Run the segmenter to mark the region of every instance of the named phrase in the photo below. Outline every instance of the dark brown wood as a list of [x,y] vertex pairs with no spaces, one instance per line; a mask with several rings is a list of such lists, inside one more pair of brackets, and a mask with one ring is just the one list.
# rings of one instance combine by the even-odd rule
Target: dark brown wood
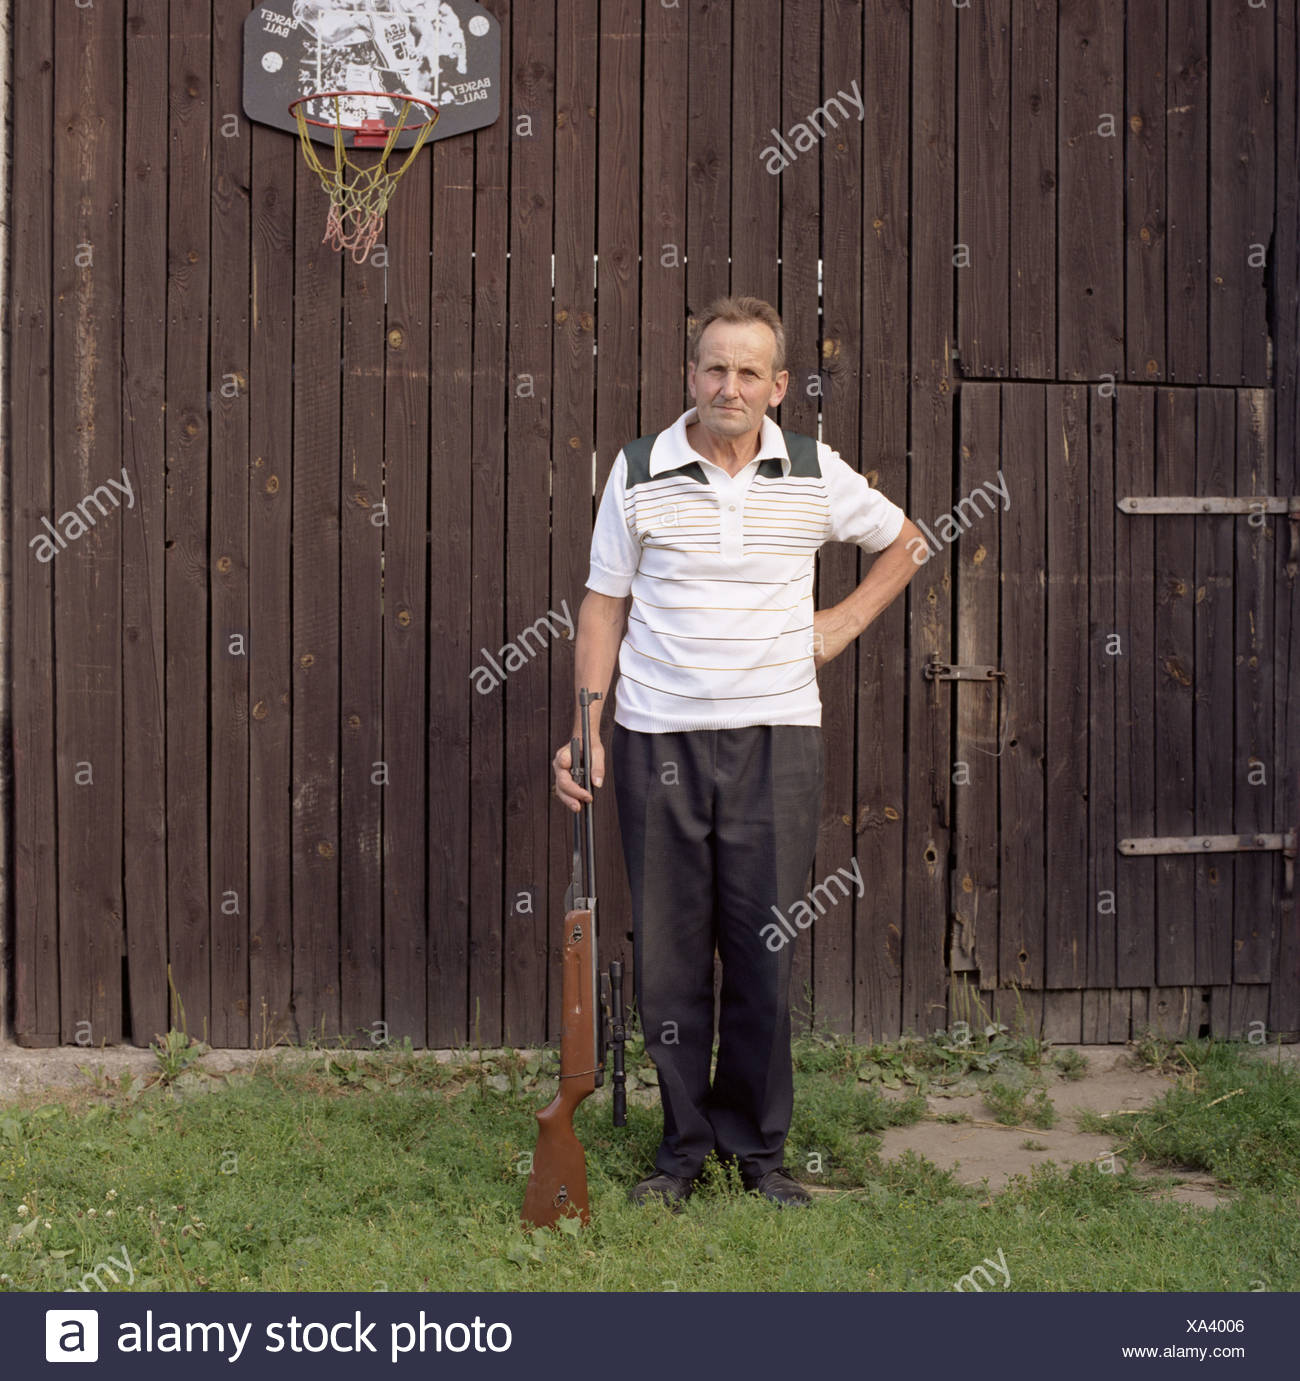
[[[1127,606],[1120,606],[1116,558],[1117,524],[1129,521],[1115,507],[1115,405],[1113,392],[1090,389],[1087,469],[1089,502],[1088,523],[1089,580],[1088,585],[1088,800],[1089,876],[1085,917],[1081,939],[1086,958],[1085,989],[1111,989],[1116,981],[1116,899],[1119,837],[1116,809],[1116,776],[1118,761],[1116,694],[1121,658],[1127,654]],[[1110,1002],[1099,1002],[1091,1013],[1085,1000],[1083,1040],[1109,1041]]]
[[[1088,424],[1089,386],[1070,384],[1047,390],[1046,566],[1049,591],[1046,610],[1045,727],[1045,831],[1046,877],[1044,929],[1044,985],[1052,990],[1084,986],[1087,964],[1084,939],[1094,902],[1088,891],[1089,855],[1087,800],[1090,746],[1083,727],[1088,723],[1088,582],[1099,573],[1090,564],[1087,542],[1090,471]],[[1063,1000],[1062,1030],[1078,1026],[1082,1007]]]
[[[687,131],[688,146],[687,251],[687,302],[689,313],[700,312],[712,299],[731,290],[728,251],[731,240],[728,166],[730,145],[732,0],[689,0],[689,23]],[[613,455],[601,462],[609,465]]]
[[[143,1044],[168,1027],[166,843],[164,580],[167,233],[168,190],[166,158],[159,155],[158,133],[168,123],[167,6],[157,0],[135,7],[126,35],[126,84],[133,97],[126,104],[124,196],[123,407],[122,461],[133,478],[136,520],[122,529],[122,604],[124,917],[126,954],[124,1032],[136,1044]],[[245,891],[240,898],[246,916],[250,900]]]
[[[595,507],[601,491],[595,484],[595,256],[599,22],[597,0],[568,0],[557,12],[555,99],[555,258],[551,470],[551,608],[558,610],[562,600],[576,621],[590,568],[590,543]],[[665,238],[684,256],[684,225],[674,229],[668,208],[655,220],[656,200],[645,199],[641,236],[650,249],[642,263],[643,291],[660,305],[654,316],[661,326],[653,341],[643,336],[642,409],[650,427],[651,399],[660,399],[661,422],[678,406],[681,394],[681,350],[672,356],[668,343],[676,339],[680,347],[684,264],[668,253],[668,266],[662,266]],[[547,922],[545,1013],[548,1034],[562,1028],[560,964],[564,941],[562,900],[572,875],[572,815],[550,797],[541,806],[549,826],[549,864],[545,895],[534,902]],[[616,825],[611,764],[607,756],[605,786],[596,792],[600,960],[631,955],[625,936],[632,926]],[[577,713],[573,645],[560,642],[550,658],[550,752],[571,739]],[[647,61],[660,68],[646,95],[671,88],[671,61],[664,47],[675,45],[684,64],[685,14],[651,8],[647,14]],[[665,208],[672,207],[674,186],[685,185],[681,175],[660,191]],[[602,706],[606,752],[613,721],[613,705]],[[614,457],[603,457],[601,486]],[[548,788],[552,777],[549,765],[542,780]]]
[[[1154,670],[1154,531],[1152,521],[1120,513],[1115,530],[1115,605],[1122,650],[1116,661],[1115,722],[1115,819],[1118,838],[1154,836],[1155,763],[1153,758]],[[1117,857],[1115,908],[1116,984],[1129,989],[1153,983],[1155,975],[1153,917],[1155,902],[1155,861],[1150,857]],[[1154,494],[1154,396],[1149,390],[1120,385],[1115,402],[1115,496]]]
[[[864,79],[859,86],[867,107],[863,128],[862,404],[859,425],[860,464],[870,483],[903,508],[908,508],[908,357],[903,323],[908,316],[908,189],[894,171],[908,161],[910,91],[908,14],[902,7],[864,5]],[[857,691],[855,820],[856,849],[864,878],[872,878],[870,895],[854,907],[854,1033],[860,1041],[900,1031],[900,938],[897,920],[903,909],[905,892],[905,689],[908,680],[907,599],[897,600],[876,619],[860,654]],[[804,22],[787,7],[788,26],[800,32]],[[783,174],[787,198],[795,169]],[[815,308],[815,279],[805,303]],[[815,66],[806,76],[814,90]],[[816,207],[816,186],[807,193]],[[805,103],[796,119],[816,101]]]
[[[951,775],[953,803],[951,925],[946,959],[952,972],[967,971],[977,988],[996,987],[998,972],[999,883],[997,842],[999,761],[1004,748],[1003,731],[1008,722],[1009,679],[990,682],[945,682],[940,693],[952,697],[956,736]],[[991,665],[1006,670],[1000,647],[999,630],[1001,525],[1008,521],[1000,496],[993,512],[982,506],[970,529],[957,540],[954,558],[956,587],[955,642],[957,663]],[[963,497],[986,492],[985,485],[998,486],[1001,466],[1001,387],[964,382],[961,388],[957,488]]]
[[[470,624],[474,571],[471,563],[472,465],[464,440],[472,435],[474,283],[474,139],[441,140],[433,149],[432,298],[430,321],[435,347],[428,366],[431,413],[429,437],[431,515],[437,515],[440,535],[435,542],[431,520],[428,544],[430,573],[429,628],[428,819],[427,1042],[440,1049],[461,1042],[467,1031],[466,983],[470,881],[470,697],[466,692],[471,655]],[[419,216],[423,205],[417,202],[410,214]]]
[[[1154,642],[1148,651],[1153,660],[1155,703],[1151,728],[1155,765],[1155,835],[1184,836],[1195,832],[1194,703],[1198,675],[1194,628],[1196,607],[1195,548],[1200,517],[1185,514],[1130,518],[1153,526],[1155,566]],[[1162,987],[1196,982],[1194,868],[1186,857],[1165,854],[1155,859],[1155,973]],[[1191,390],[1162,388],[1155,391],[1155,495],[1196,494],[1195,395]],[[1210,700],[1211,714],[1223,714],[1222,705]]]
[[1125,170],[1125,378],[1134,383],[1154,384],[1167,376],[1165,338],[1167,202],[1165,130],[1168,74],[1164,63],[1149,59],[1164,48],[1166,12],[1171,8],[1163,0],[1128,0],[1125,33],[1125,122],[1123,131]]
[[[950,462],[954,422],[953,393],[956,372],[950,355],[953,300],[950,245],[946,233],[933,229],[953,224],[954,208],[951,156],[955,138],[956,9],[940,7],[914,9],[911,54],[912,105],[926,114],[912,123],[910,227],[916,227],[909,256],[911,308],[909,378],[911,481],[905,508],[913,519],[928,522],[953,504]],[[907,698],[906,795],[904,806],[904,906],[901,923],[901,1029],[919,1034],[947,1024],[944,958],[949,904],[951,690],[922,679],[921,668],[932,654],[952,660],[952,554],[946,546],[928,560],[907,588],[908,660],[900,691]]]
[[211,188],[210,8],[194,0],[170,10],[169,104],[166,473],[164,585],[166,618],[166,652],[168,959],[174,992],[168,1023],[180,1028],[179,998],[188,1030],[203,1040],[211,1037],[210,974],[211,953],[210,874],[207,795],[209,715],[207,691],[209,523],[208,351],[210,275],[209,245]]
[[[505,641],[504,592],[507,371],[507,335],[508,175],[514,113],[503,99],[501,119],[494,125],[475,133],[473,390],[470,463],[472,476],[471,549],[473,575],[467,680],[488,654],[494,657]],[[469,690],[469,798],[470,850],[466,1040],[489,1043],[499,1037],[503,955],[502,919],[504,803],[504,704],[501,695],[482,695]],[[490,0],[486,6],[501,22],[503,82],[513,67],[507,0]]]
[[[1234,831],[1233,786],[1236,779],[1232,737],[1224,728],[1233,700],[1234,549],[1239,518],[1223,515],[1200,515],[1190,520],[1195,526],[1195,813],[1191,828],[1179,832],[1228,833]],[[1235,871],[1242,864],[1231,854],[1218,854],[1195,860],[1181,860],[1180,876],[1193,871],[1196,968],[1194,978],[1199,983],[1226,984],[1233,982],[1233,899]],[[1194,486],[1184,491],[1209,496],[1235,493],[1235,421],[1230,392],[1202,388],[1195,393],[1197,412]],[[1159,516],[1151,521],[1165,524],[1179,519]]]
[[[777,303],[780,247],[780,174],[773,173],[761,155],[783,115],[783,86],[774,78],[782,66],[782,32],[779,6],[745,6],[743,0],[737,14],[756,19],[731,46],[732,89],[737,95],[732,111],[730,169],[732,217],[731,270],[733,291]],[[830,142],[858,148],[863,130],[853,107],[847,107],[847,119],[828,103],[826,116],[817,117]],[[841,85],[828,81],[822,94],[827,103],[834,98]],[[821,97],[795,118],[803,119],[823,102]],[[860,90],[863,67],[859,60],[857,70]]]
[[[516,121],[527,120],[528,134],[516,129],[510,164],[509,408],[507,422],[510,449],[506,497],[505,638],[523,651],[528,660],[488,694],[504,699],[507,753],[505,771],[504,934],[502,1039],[516,1045],[540,1043],[546,1036],[545,1007],[537,1000],[547,983],[547,929],[548,827],[555,800],[550,793],[551,726],[549,710],[549,659],[572,624],[568,600],[550,604],[549,526],[539,518],[548,511],[551,485],[552,198],[543,191],[554,178],[555,94],[555,12],[542,4],[516,11],[512,38],[520,53],[512,66],[512,107]],[[639,220],[625,231],[631,251],[620,256],[635,278]],[[638,48],[634,25],[623,46]]]
[[[435,542],[442,553],[449,512],[430,504],[430,492],[447,482],[448,457],[430,452],[432,371],[445,364],[454,339],[431,350],[430,326],[431,182],[431,157],[420,156],[403,177],[391,201],[384,234],[387,250],[387,313],[382,360],[376,356],[371,387],[377,390],[379,370],[383,370],[383,488],[385,525],[370,532],[383,541],[382,612],[374,610],[375,628],[382,628],[383,695],[371,708],[377,722],[382,718],[382,752],[362,756],[383,757],[389,781],[382,791],[382,843],[375,843],[382,860],[383,932],[356,931],[358,944],[382,954],[383,992],[366,987],[366,999],[375,1002],[368,1021],[381,1017],[390,1041],[409,1035],[415,1046],[427,1043],[430,956],[429,929],[463,917],[464,911],[434,911],[427,902],[428,839],[426,825],[429,790],[448,791],[464,776],[463,737],[460,756],[441,731],[441,716],[457,697],[425,698],[434,665],[443,659],[436,630],[446,618],[465,620],[468,602],[449,607],[457,587],[427,580]],[[463,1001],[455,1005],[451,1031],[463,1030]],[[453,463],[463,476],[465,464],[463,453]],[[345,742],[351,723],[344,717]],[[369,281],[378,287],[378,269]]]
[[[339,756],[338,815],[339,1027],[344,1041],[370,1043],[383,1037],[384,936],[382,886],[383,809],[396,785],[391,837],[396,845],[405,831],[410,845],[412,804],[417,818],[422,814],[423,722],[415,708],[401,731],[388,738],[383,720],[385,608],[395,628],[405,621],[424,629],[418,602],[414,613],[404,606],[399,554],[385,551],[385,537],[404,533],[417,544],[422,575],[425,521],[424,504],[411,504],[408,493],[388,494],[385,469],[422,481],[427,469],[415,424],[424,422],[424,406],[413,420],[400,405],[401,379],[385,380],[386,308],[390,280],[399,277],[397,245],[404,267],[411,249],[407,235],[396,239],[387,220],[376,245],[362,265],[342,255],[343,284],[339,530]],[[389,976],[392,988],[419,995],[415,1007],[398,1003],[402,1030],[419,1029],[423,1013],[423,985],[418,967],[400,966]],[[392,204],[406,203],[419,189],[404,177]],[[389,397],[400,419],[388,434],[384,421]],[[427,174],[424,214],[412,227],[426,227],[422,269],[427,265]],[[423,930],[422,885],[412,910]],[[420,337],[404,320],[395,329]],[[423,883],[423,868],[407,870]],[[377,155],[361,154],[357,160],[368,164]],[[414,794],[400,789],[414,782]]]
[[1207,4],[1166,6],[1166,130],[1164,187],[1167,208],[1166,265],[1167,379],[1183,383],[1204,382],[1209,376],[1208,305],[1208,218],[1205,211],[1210,194],[1208,126],[1210,103]]
[[[822,438],[856,470],[865,468],[856,443],[861,433],[862,219],[862,129],[855,123],[828,132],[822,142],[823,310],[823,357],[830,383],[822,408]],[[825,794],[812,885],[842,869],[852,874],[856,848],[855,695],[859,658],[866,673],[879,631],[874,629],[817,672],[825,753]],[[848,904],[829,909],[812,928],[810,946],[797,946],[792,979],[796,995],[810,982],[818,1025],[826,1031],[853,1032],[853,914]],[[823,13],[822,96],[845,90],[863,73],[861,7],[850,0],[828,0]],[[872,559],[848,544],[829,544],[820,553],[814,607],[829,609],[852,593]]]
[[[598,502],[619,449],[643,431],[659,430],[675,421],[677,410],[670,406],[668,415],[651,416],[644,408],[638,413],[638,341],[640,336],[638,239],[643,217],[641,201],[641,112],[645,88],[641,70],[641,6],[634,0],[603,1],[598,8],[601,56],[596,99],[596,254],[594,340],[596,346],[594,388],[595,488],[593,499]],[[595,821],[600,906],[597,919],[611,956],[627,946],[632,925],[613,791],[613,772],[605,777],[603,805]],[[571,682],[568,699],[557,710],[559,728],[574,728],[575,698]],[[601,726],[607,756],[614,722],[614,703],[604,705]],[[557,907],[570,870],[560,869],[554,877],[549,906]],[[726,47],[712,54],[714,76],[725,91]],[[572,823],[564,810],[559,828],[567,833]],[[573,659],[566,655],[563,660],[572,669]]]
[[297,149],[279,133],[259,126],[244,125],[252,146],[252,294],[250,306],[249,561],[250,666],[249,671],[249,950],[251,1042],[257,1047],[293,1037],[292,991],[291,828],[292,771],[291,762],[291,557],[293,488],[294,197]]
[[1124,13],[1106,0],[1073,0],[1059,7],[1057,68],[1059,80],[1057,179],[1058,352],[1056,378],[1094,380],[1105,374],[1121,378],[1124,367],[1124,106],[1123,57]]
[[999,988],[1014,983],[1021,988],[1042,989],[1044,981],[1044,911],[1056,901],[1045,892],[1045,814],[1044,753],[1046,749],[1044,663],[1042,652],[1046,639],[1046,505],[1052,452],[1047,430],[1047,388],[1025,384],[1003,387],[1002,452],[1006,486],[1012,501],[1002,525],[1002,663],[1006,670],[1007,719],[1000,768],[1000,861]]
[[[780,180],[781,224],[780,304],[786,347],[787,392],[778,414],[782,428],[816,437],[819,413],[831,375],[823,371],[820,278],[823,265],[821,258],[821,153],[810,149],[776,174],[767,172],[784,159],[771,128],[748,153],[763,154],[764,174]],[[780,133],[788,131],[822,103],[821,54],[822,19],[820,8],[782,8],[781,103],[770,125]],[[795,1031],[803,1031],[812,1024],[814,1012],[811,996],[813,942],[795,945],[792,956],[792,1018]],[[832,827],[834,804],[829,793],[824,793],[818,833]],[[845,446],[842,436],[829,444]],[[865,125],[861,137],[865,141],[870,127]]]
[[211,1039],[216,1046],[245,1048],[250,1044],[249,931],[249,631],[248,574],[249,476],[250,144],[233,112],[239,109],[242,89],[242,14],[223,7],[213,6],[212,193],[211,257],[213,282],[210,369],[211,484],[209,702],[210,725],[209,911],[211,928]]
[[957,343],[963,375],[978,378],[1005,375],[1008,361],[1009,227],[1011,222],[1010,123],[1012,56],[1010,0],[996,1],[958,11],[958,104],[956,160],[957,233],[954,255],[957,272]]
[[23,462],[9,464],[12,551],[10,556],[12,667],[13,801],[14,1028],[19,1043],[32,1047],[58,1045],[64,1037],[60,1018],[57,786],[54,721],[54,562],[37,562],[31,541],[43,531],[42,518],[54,518],[51,345],[55,305],[52,293],[56,205],[50,191],[48,171],[54,163],[53,9],[43,6],[14,28],[12,85],[23,97],[13,103],[12,147],[24,149],[24,157],[12,159],[9,309],[11,365],[6,393],[10,406],[10,456]]
[[[58,840],[58,949],[62,1042],[91,1046],[120,1041],[122,1020],[121,703],[118,682],[121,530],[133,517],[125,497],[103,486],[121,476],[121,398],[119,350],[122,304],[120,195],[123,116],[122,30],[99,11],[81,11],[60,21],[54,32],[54,199],[52,377],[54,475],[50,518],[60,530],[59,550],[49,556],[54,594],[54,698],[45,710],[55,712]],[[26,545],[23,560],[39,559]]]
[[[685,406],[687,202],[687,122],[680,117],[688,101],[688,16],[685,8],[657,6],[645,7],[645,64],[647,77],[643,89],[641,193],[641,314],[640,429],[646,433],[670,424]],[[559,256],[564,252],[566,236],[585,254],[584,275],[593,251],[588,223],[595,209],[589,186],[574,183],[575,162],[559,163],[559,141],[567,131],[573,155],[586,148],[586,131],[575,128],[580,123],[594,125],[586,110],[595,107],[595,92],[586,74],[574,69],[572,50],[558,44],[562,71],[567,69],[563,88],[573,94],[568,104],[574,129],[557,121],[556,251],[558,292]],[[573,19],[586,52],[595,53],[590,23],[580,5]],[[565,438],[557,428],[557,455]],[[577,334],[576,324],[563,334],[571,338]],[[556,390],[562,382],[557,360]],[[577,272],[576,255],[570,271]],[[587,95],[585,107],[577,98]],[[567,180],[560,183],[562,166]]]
[[1008,133],[1011,147],[1010,190],[1012,211],[1008,230],[1011,270],[1008,283],[1010,328],[1007,375],[1015,378],[1050,378],[1056,376],[1058,303],[1056,256],[1057,224],[1057,31],[1052,0],[1018,0],[1012,7],[1011,112]]
[[294,340],[310,342],[310,348],[294,351],[293,416],[292,706],[293,712],[292,759],[293,1007],[298,1041],[327,1040],[339,1033],[339,922],[338,889],[339,816],[340,488],[340,335],[341,257],[318,236],[328,207],[318,179],[300,162],[297,168],[295,227]]
[[[938,545],[901,598],[822,677],[829,765],[817,876],[857,859],[871,890],[852,910],[827,914],[795,957],[795,1018],[871,1038],[945,1027],[978,1004],[1061,1039],[1126,1040],[1134,1029],[1300,1032],[1300,946],[1277,855],[1120,857],[1119,837],[1300,826],[1300,652],[1286,518],[1131,516],[1114,505],[1124,493],[1295,494],[1300,280],[1295,0],[1270,5],[1028,0],[977,7],[827,2],[759,11],[727,0],[490,2],[501,23],[508,103],[495,127],[432,144],[397,189],[379,251],[360,267],[319,243],[326,204],[292,137],[242,118],[242,18],[199,0],[132,0],[120,25],[93,8],[15,13],[10,378],[12,844],[14,1036],[25,1044],[152,1038],[170,1024],[168,962],[193,1034],[233,1046],[334,1035],[442,1046],[553,1039],[562,1024],[558,969],[571,822],[549,797],[551,754],[572,728],[572,648],[563,633],[584,597],[592,516],[619,447],[672,421],[682,406],[687,317],[721,292],[759,293],[783,311],[791,382],[780,421],[824,439],[929,530],[999,467],[1011,483],[1011,509]],[[604,960],[626,953],[630,914],[609,768],[597,820]],[[41,564],[29,540],[125,466],[134,497]],[[487,696],[475,689],[475,667],[547,618],[545,647]],[[1007,669],[1004,721],[990,685],[922,679],[928,653]],[[836,602],[871,566],[849,548],[824,553],[818,605]],[[831,104],[856,81],[866,118]],[[791,128],[811,120],[819,137],[796,150]],[[962,762],[1002,773],[959,785]]]
[[[1300,468],[1296,455],[1300,429],[1297,401],[1300,396],[1300,138],[1297,127],[1297,31],[1295,2],[1291,0],[1277,14],[1277,194],[1270,321],[1276,354],[1275,443],[1273,455],[1274,493],[1300,493]],[[1274,674],[1275,740],[1274,819],[1279,829],[1300,827],[1300,630],[1293,616],[1296,578],[1286,572],[1290,534],[1279,520],[1274,530],[1273,563],[1276,616]],[[1294,885],[1289,899],[1284,896],[1278,909],[1279,953],[1269,997],[1268,1031],[1300,1036],[1300,920]]]
[[1274,11],[1241,0],[1237,3],[1208,5],[1210,54],[1209,96],[1212,113],[1209,136],[1210,199],[1209,244],[1209,303],[1210,381],[1219,385],[1268,385],[1265,272],[1274,222]]
[[[1232,519],[1234,544],[1234,673],[1232,761],[1233,831],[1252,832],[1287,828],[1273,819],[1273,774],[1297,768],[1278,759],[1275,751],[1273,702],[1275,642],[1272,573],[1272,544],[1283,534],[1279,520],[1259,514]],[[1275,853],[1240,856],[1237,862],[1232,897],[1234,921],[1233,982],[1267,984],[1275,973],[1278,945],[1277,899],[1282,889],[1281,858]],[[1241,496],[1269,493],[1273,437],[1271,391],[1264,389],[1235,390],[1235,492]]]

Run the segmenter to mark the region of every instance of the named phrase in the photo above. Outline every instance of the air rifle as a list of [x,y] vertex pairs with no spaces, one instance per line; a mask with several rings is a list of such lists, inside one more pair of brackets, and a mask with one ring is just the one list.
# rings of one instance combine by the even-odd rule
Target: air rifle
[[[596,896],[592,802],[584,802],[574,817],[573,877],[565,897],[561,990],[562,1023],[559,1086],[554,1100],[537,1114],[538,1136],[521,1216],[525,1227],[553,1226],[563,1216],[577,1216],[584,1225],[590,1221],[585,1152],[573,1129],[573,1114],[581,1102],[604,1082],[607,1050],[613,1049],[613,1125],[626,1126],[625,1035],[622,962],[612,959],[607,973],[597,973]],[[571,740],[571,774],[577,783],[591,790],[590,703],[602,696],[582,688],[579,692],[582,740]]]

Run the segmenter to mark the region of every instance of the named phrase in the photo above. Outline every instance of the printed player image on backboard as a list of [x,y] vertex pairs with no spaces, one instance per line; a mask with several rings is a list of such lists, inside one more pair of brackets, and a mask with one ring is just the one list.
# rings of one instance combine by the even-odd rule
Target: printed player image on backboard
[[[436,140],[494,123],[500,108],[500,35],[497,20],[473,0],[283,0],[277,4],[254,8],[245,22],[244,105],[248,118],[296,133],[297,123],[287,107],[295,98],[336,91],[392,92],[395,98],[352,97],[338,100],[338,120],[357,125],[365,118],[381,118],[391,126],[401,112],[400,93],[431,101],[441,111],[431,136]],[[316,119],[335,120],[335,102],[312,101],[305,112]],[[332,144],[333,130],[312,126],[312,138]],[[427,118],[429,114],[415,105],[406,117],[408,126]],[[398,138],[396,147],[408,147],[416,136],[408,131]]]

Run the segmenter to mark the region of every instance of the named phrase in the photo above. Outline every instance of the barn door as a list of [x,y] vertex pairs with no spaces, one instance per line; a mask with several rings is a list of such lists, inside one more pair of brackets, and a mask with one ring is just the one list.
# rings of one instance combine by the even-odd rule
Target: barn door
[[923,669],[951,687],[954,724],[950,968],[1006,1012],[1006,989],[1020,987],[1026,1008],[1055,1039],[1117,1040],[1151,1022],[1182,1033],[1245,1034],[1254,1020],[1272,1031],[1293,1019],[1297,996],[1292,947],[1278,948],[1284,919],[1292,916],[1296,821],[1282,819],[1296,765],[1279,760],[1287,659],[1274,657],[1274,640],[1294,616],[1296,504],[1274,485],[1270,390],[962,382],[958,400],[960,448],[954,509],[931,523],[931,540],[954,545],[955,662]]

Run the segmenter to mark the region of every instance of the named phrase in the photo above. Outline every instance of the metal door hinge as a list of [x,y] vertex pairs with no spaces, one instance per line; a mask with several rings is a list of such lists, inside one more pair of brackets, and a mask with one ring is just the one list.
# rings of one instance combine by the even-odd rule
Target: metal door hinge
[[1284,858],[1284,897],[1289,898],[1293,892],[1295,863],[1297,852],[1297,833],[1293,830],[1285,833],[1258,833],[1132,838],[1121,839],[1118,844],[1119,852],[1129,856],[1143,856],[1202,853],[1281,851]]
[[1208,496],[1127,496],[1117,499],[1117,507],[1128,513],[1165,514],[1203,514],[1234,515],[1264,513],[1287,514],[1290,527],[1290,544],[1286,568],[1288,577],[1294,579],[1300,567],[1300,496]]

